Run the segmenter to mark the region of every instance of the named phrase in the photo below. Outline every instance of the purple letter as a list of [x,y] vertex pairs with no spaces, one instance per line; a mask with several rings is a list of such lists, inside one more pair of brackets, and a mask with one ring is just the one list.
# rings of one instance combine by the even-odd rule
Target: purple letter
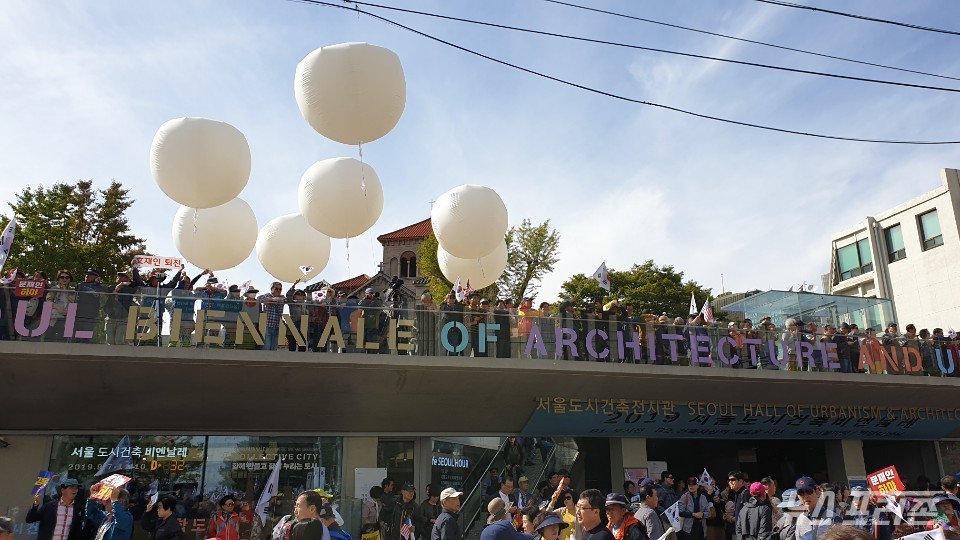
[[668,341],[671,360],[672,363],[676,364],[678,361],[678,346],[677,342],[683,340],[683,336],[679,334],[666,334],[662,335],[663,339]]
[[724,363],[728,365],[736,364],[739,360],[739,356],[735,354],[731,358],[726,357],[723,345],[729,343],[731,349],[736,347],[736,341],[732,337],[726,336],[718,340],[717,350],[719,359]]
[[621,361],[626,361],[625,348],[627,345],[634,351],[634,360],[639,360],[641,357],[640,340],[639,334],[631,329],[630,332],[633,341],[625,341],[622,330],[617,332],[618,350],[619,357]]
[[534,324],[535,325],[531,325],[530,333],[524,351],[524,356],[531,356],[531,352],[534,346],[542,357],[546,357],[546,351],[539,326]]
[[595,359],[604,359],[608,356],[610,351],[608,347],[604,347],[603,350],[598,353],[595,348],[593,341],[598,334],[605,343],[608,339],[608,335],[603,329],[595,329],[594,330],[590,330],[586,336],[586,349],[590,356]]
[[575,358],[579,357],[575,343],[577,335],[574,329],[563,327],[555,329],[556,356],[558,358],[562,356],[564,347],[567,346],[570,348],[571,356]]

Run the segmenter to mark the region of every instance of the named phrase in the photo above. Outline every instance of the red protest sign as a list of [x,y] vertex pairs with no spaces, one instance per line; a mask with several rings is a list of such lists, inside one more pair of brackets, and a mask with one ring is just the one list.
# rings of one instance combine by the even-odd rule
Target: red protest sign
[[46,280],[16,280],[14,283],[15,288],[14,295],[21,298],[33,298],[42,297],[45,291],[47,284]]
[[899,491],[903,491],[905,487],[895,467],[891,465],[885,468],[870,474],[867,478],[871,491],[885,494]]

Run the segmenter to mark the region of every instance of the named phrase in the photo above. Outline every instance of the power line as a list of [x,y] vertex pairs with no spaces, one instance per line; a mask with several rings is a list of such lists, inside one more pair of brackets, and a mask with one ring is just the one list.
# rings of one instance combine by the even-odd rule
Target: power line
[[843,57],[760,41],[674,24],[630,15],[557,0],[543,0],[547,2],[579,9],[648,23],[733,40],[809,55],[836,60],[892,70],[940,78],[960,81],[960,77],[954,77],[871,62]]
[[756,124],[708,115],[657,103],[639,100],[583,85],[520,66],[479,52],[428,34],[379,15],[360,9],[359,6],[351,7],[318,0],[287,0],[302,3],[343,9],[365,15],[434,41],[487,60],[530,74],[568,86],[621,101],[664,109],[700,118],[741,126],[776,132],[824,139],[885,144],[916,145],[945,145],[960,144],[960,140],[952,141],[930,141],[860,138],[829,135],[806,132]]
[[831,10],[777,0],[755,0],[755,1],[769,4],[824,13],[857,19],[920,30],[925,31],[960,36],[960,32],[956,31],[935,28],[896,21],[876,18],[855,14]]
[[795,73],[878,84],[948,92],[960,93],[960,89],[932,86],[830,73],[729,59],[670,50],[589,38],[530,29],[482,21],[432,13],[354,0],[344,0],[345,3],[418,15],[489,27],[571,40],[618,47],[721,62],[752,67]]

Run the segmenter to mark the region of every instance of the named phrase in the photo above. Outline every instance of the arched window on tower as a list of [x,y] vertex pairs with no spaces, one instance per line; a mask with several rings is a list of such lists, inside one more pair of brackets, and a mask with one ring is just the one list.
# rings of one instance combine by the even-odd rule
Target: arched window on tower
[[417,276],[417,267],[416,254],[410,251],[405,251],[400,258],[400,272],[399,276],[402,278],[412,278]]

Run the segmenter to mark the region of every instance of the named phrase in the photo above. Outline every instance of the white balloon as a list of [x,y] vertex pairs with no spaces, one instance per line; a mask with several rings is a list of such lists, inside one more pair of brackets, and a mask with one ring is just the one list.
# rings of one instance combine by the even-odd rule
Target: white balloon
[[490,188],[474,185],[462,185],[443,194],[434,202],[431,214],[433,230],[442,248],[453,256],[466,259],[476,259],[490,253],[502,243],[507,230],[508,222],[507,209],[499,195]]
[[502,238],[500,244],[490,253],[477,259],[464,259],[453,256],[446,252],[443,248],[438,246],[437,255],[439,268],[448,281],[455,283],[458,277],[465,286],[469,280],[471,288],[480,289],[488,286],[496,282],[504,272],[507,262],[507,244]]
[[[264,269],[279,281],[291,283],[298,279],[305,282],[315,277],[324,269],[328,262],[331,248],[330,237],[311,228],[301,214],[291,214],[276,218],[265,225],[261,230],[256,242],[256,253]],[[313,266],[312,270],[304,274],[300,266]]]
[[249,256],[257,240],[258,227],[254,212],[246,202],[238,197],[222,205],[206,209],[197,209],[181,206],[173,220],[173,239],[176,247],[186,260],[197,267],[215,270],[223,270],[237,266]]
[[227,123],[201,118],[179,118],[164,123],[157,132],[152,143],[150,157],[151,171],[160,189],[173,200],[187,207],[204,209],[222,205],[237,197],[247,184],[251,169],[251,153],[246,138],[238,129]]
[[316,230],[333,238],[349,238],[358,236],[374,225],[382,213],[384,202],[382,185],[375,171],[367,164],[351,158],[334,158],[317,162],[305,171],[298,188],[298,203],[300,211],[308,224]]
[[399,57],[388,49],[366,43],[346,43],[319,48],[307,55],[297,66],[294,83],[296,101],[305,120],[322,135],[335,141],[350,145],[371,142],[387,134],[398,122],[404,110],[406,98],[406,83]]

